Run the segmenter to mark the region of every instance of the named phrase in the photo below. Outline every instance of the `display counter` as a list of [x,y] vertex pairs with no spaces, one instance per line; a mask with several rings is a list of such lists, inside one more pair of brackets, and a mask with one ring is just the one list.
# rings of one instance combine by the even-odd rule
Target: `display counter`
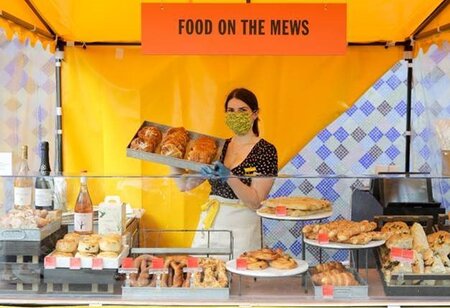
[[[189,208],[198,207],[207,199],[207,190],[197,188],[190,192],[179,192],[175,184],[178,177],[152,176],[102,176],[90,175],[88,181],[94,204],[98,204],[107,195],[117,195],[144,216],[127,220],[124,241],[116,263],[102,260],[101,269],[94,268],[94,260],[87,262],[83,259],[80,268],[72,268],[72,258],[64,265],[48,263],[58,241],[66,235],[68,229],[64,226],[44,239],[29,242],[16,238],[2,239],[1,247],[0,304],[27,305],[127,305],[184,306],[384,306],[392,305],[407,306],[432,306],[447,305],[450,301],[449,293],[437,291],[421,296],[422,281],[411,279],[411,283],[402,295],[401,288],[396,289],[400,296],[388,296],[383,281],[386,273],[379,269],[384,266],[377,252],[385,240],[380,240],[354,247],[350,244],[334,243],[321,246],[309,238],[304,228],[308,225],[321,225],[346,218],[349,223],[376,219],[373,228],[365,231],[380,230],[382,225],[376,216],[383,216],[386,203],[394,200],[396,205],[415,204],[432,204],[422,216],[419,212],[402,216],[388,216],[387,221],[402,221],[409,224],[408,229],[414,223],[422,224],[424,238],[439,231],[444,232],[448,229],[444,205],[446,201],[436,188],[448,186],[449,177],[416,175],[412,176],[398,175],[370,176],[277,176],[270,198],[300,196],[300,191],[286,192],[286,181],[300,185],[306,181],[316,188],[309,195],[319,199],[328,199],[326,206],[327,213],[299,218],[286,217],[286,208],[283,214],[260,214],[264,232],[261,245],[269,247],[281,257],[294,258],[299,265],[303,261],[307,266],[293,276],[286,277],[268,276],[258,278],[231,273],[227,262],[226,297],[214,297],[213,293],[203,297],[191,296],[189,289],[197,286],[182,289],[170,288],[177,296],[159,293],[158,283],[152,290],[154,296],[145,294],[145,289],[141,289],[142,298],[127,296],[123,288],[126,276],[122,262],[126,254],[135,260],[144,254],[151,254],[151,262],[156,263],[155,258],[167,258],[167,254],[201,255],[210,253],[204,250],[189,250],[193,235],[170,233],[189,228],[179,223],[200,212],[186,212]],[[341,261],[354,273],[366,288],[366,294],[343,293],[337,288],[331,293],[318,295],[310,271],[315,266],[330,261]],[[12,207],[13,177],[1,177],[0,189],[5,210]],[[61,177],[65,182],[69,208],[78,189],[79,175]],[[442,282],[436,283],[436,291],[450,283],[450,277],[446,276],[450,267],[443,258],[442,273],[435,268],[427,274],[438,274]],[[240,256],[232,256],[232,250],[211,250],[222,251],[220,259],[236,260],[236,269]],[[165,273],[156,273],[152,267],[145,287]],[[389,184],[389,193],[383,193],[383,179]],[[0,233],[1,237],[20,232],[16,230]],[[397,183],[406,178],[406,187]],[[188,176],[189,179],[199,180],[199,176]],[[349,252],[367,251],[364,255]],[[428,290],[433,290],[433,285],[427,285]],[[329,289],[321,287],[321,293]],[[323,189],[324,184],[333,184]],[[411,179],[417,179],[412,186]],[[397,191],[393,185],[399,185]]]

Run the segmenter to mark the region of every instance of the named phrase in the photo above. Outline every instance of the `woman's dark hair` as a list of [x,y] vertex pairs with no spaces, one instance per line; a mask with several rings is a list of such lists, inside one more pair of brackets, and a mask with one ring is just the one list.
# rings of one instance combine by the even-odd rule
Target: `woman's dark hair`
[[[226,113],[228,107],[228,103],[231,99],[235,98],[240,100],[247,104],[253,112],[259,111],[259,108],[257,99],[254,93],[249,90],[245,88],[237,88],[233,90],[232,90],[228,95],[225,102],[225,111]],[[252,130],[255,135],[259,137],[259,129],[258,124],[259,118],[256,118],[253,124]]]

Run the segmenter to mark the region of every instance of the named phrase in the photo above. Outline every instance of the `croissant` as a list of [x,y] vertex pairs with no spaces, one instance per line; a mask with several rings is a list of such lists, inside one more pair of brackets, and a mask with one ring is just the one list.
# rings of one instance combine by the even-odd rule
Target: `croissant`
[[332,275],[337,274],[343,272],[338,269],[331,269],[331,270],[323,272],[319,272],[315,274],[312,275],[312,281],[317,285],[323,284],[322,283],[322,278],[323,278],[327,275]]
[[321,281],[321,285],[325,285],[344,286],[354,286],[358,285],[358,283],[355,279],[352,273],[348,272],[342,272],[340,273],[326,274],[322,277]]
[[319,273],[322,272],[326,272],[332,270],[336,270],[341,271],[341,272],[346,270],[343,264],[339,262],[335,261],[331,261],[326,263],[316,265],[314,268],[315,271]]

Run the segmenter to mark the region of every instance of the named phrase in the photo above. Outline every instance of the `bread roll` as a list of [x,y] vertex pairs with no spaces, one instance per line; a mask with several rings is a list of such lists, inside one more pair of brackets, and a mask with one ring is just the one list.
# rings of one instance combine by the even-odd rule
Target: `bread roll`
[[81,236],[79,235],[81,234],[75,233],[67,233],[66,235],[65,233],[64,239],[67,240],[72,240],[76,242],[77,244],[79,241]]
[[423,225],[417,224],[419,223],[414,223],[411,228],[411,234],[413,238],[413,249],[421,253],[429,249],[429,245],[427,241],[427,237],[422,226]]
[[90,253],[98,253],[99,249],[99,243],[97,240],[88,238],[83,238],[85,239],[81,239],[78,245],[78,250],[79,252]]
[[62,240],[58,240],[56,244],[56,251],[62,252],[66,252],[71,253],[76,251],[77,249],[77,244],[75,241],[71,240],[60,239]]
[[52,253],[51,256],[56,257],[73,257],[73,253],[67,252],[56,251]]
[[95,253],[82,252],[78,251],[75,255],[76,258],[93,258],[97,256],[97,254]]
[[104,251],[100,252],[97,256],[97,257],[102,258],[116,258],[118,257],[118,253],[116,252],[107,251]]
[[114,238],[110,237],[104,237],[100,239],[99,243],[99,247],[101,251],[112,252],[120,252],[121,250],[121,242]]
[[394,234],[386,241],[386,245],[389,249],[393,247],[407,249],[412,249],[413,241],[413,237],[409,234]]

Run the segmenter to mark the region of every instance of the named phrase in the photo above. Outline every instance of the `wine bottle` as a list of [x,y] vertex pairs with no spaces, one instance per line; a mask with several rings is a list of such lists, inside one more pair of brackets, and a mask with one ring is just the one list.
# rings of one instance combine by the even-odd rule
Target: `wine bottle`
[[51,169],[49,162],[49,143],[45,141],[40,143],[40,151],[41,161],[39,170],[40,176],[36,177],[35,188],[35,208],[40,209],[53,210],[54,206],[54,202],[53,198],[54,192],[54,185],[53,178],[49,177]]
[[87,180],[85,176],[80,177],[80,190],[76,202],[74,209],[74,232],[81,234],[91,234],[93,230],[93,207],[91,199],[89,193],[87,185]]
[[14,179],[14,205],[21,207],[26,206],[30,206],[31,208],[32,202],[32,192],[33,182],[32,178],[28,177],[29,170],[28,163],[27,158],[28,160],[28,148],[25,144],[21,149],[20,161],[17,173],[18,176]]

